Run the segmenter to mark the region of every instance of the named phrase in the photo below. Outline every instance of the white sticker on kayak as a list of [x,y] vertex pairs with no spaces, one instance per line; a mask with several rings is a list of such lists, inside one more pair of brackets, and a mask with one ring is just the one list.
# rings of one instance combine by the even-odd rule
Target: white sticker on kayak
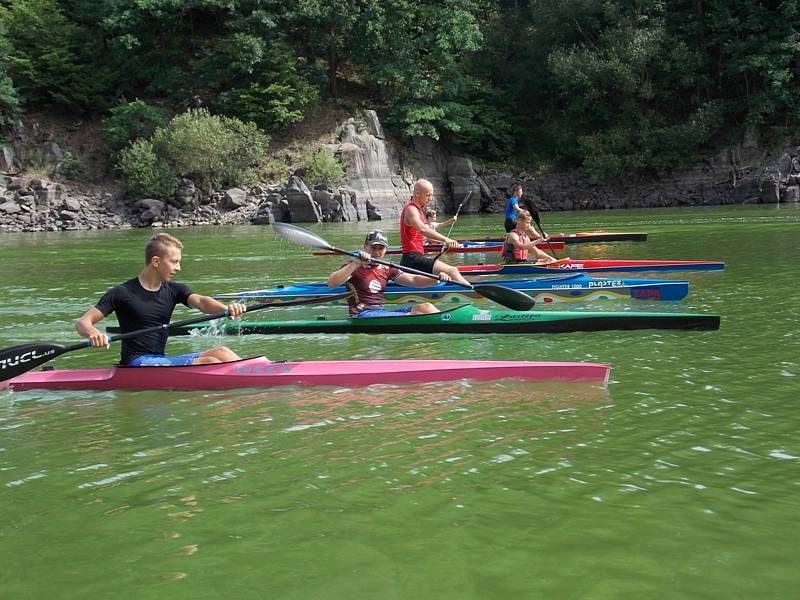
[[491,315],[490,311],[485,310],[481,310],[474,314],[471,320],[476,321],[491,321]]

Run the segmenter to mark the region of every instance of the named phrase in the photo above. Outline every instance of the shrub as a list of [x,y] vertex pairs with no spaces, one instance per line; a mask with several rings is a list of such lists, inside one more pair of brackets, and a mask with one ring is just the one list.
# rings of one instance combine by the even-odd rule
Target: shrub
[[124,190],[131,195],[141,197],[168,198],[174,194],[177,188],[177,177],[175,172],[167,162],[157,156],[152,143],[145,139],[138,139],[120,152],[116,167],[122,177]]
[[336,158],[332,151],[326,148],[320,148],[311,155],[304,165],[304,174],[303,179],[309,186],[313,187],[321,183],[335,183],[345,178],[345,170],[343,165],[340,160]]
[[83,176],[84,174],[83,168],[79,160],[70,152],[66,152],[64,156],[57,167],[57,171],[67,179],[77,179]]
[[221,95],[221,103],[225,110],[229,113],[256,123],[265,130],[274,131],[295,124],[304,118],[304,107],[317,101],[313,88],[308,87],[305,95],[288,84],[272,83],[266,85],[258,83],[252,83],[246,88],[233,89]]
[[109,143],[112,153],[116,154],[130,143],[140,138],[150,138],[158,128],[166,125],[170,117],[169,111],[147,104],[139,99],[131,102],[125,101],[110,109],[110,116],[103,121],[103,132]]
[[276,156],[266,159],[259,167],[260,178],[266,182],[276,182],[285,181],[291,173],[291,168],[289,164],[286,160]]
[[152,145],[155,155],[169,163],[178,176],[190,178],[201,186],[213,187],[240,184],[252,184],[258,180],[257,167],[265,157],[269,138],[259,130],[254,123],[244,123],[237,119],[212,115],[205,109],[192,109],[174,117],[166,127],[159,128],[152,137]]

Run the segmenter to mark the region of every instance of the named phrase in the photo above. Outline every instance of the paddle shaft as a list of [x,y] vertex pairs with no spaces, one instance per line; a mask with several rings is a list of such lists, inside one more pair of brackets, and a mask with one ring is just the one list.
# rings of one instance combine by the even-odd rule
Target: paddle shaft
[[[181,327],[227,317],[230,313],[226,310],[215,313],[203,315],[193,318],[171,323],[164,324],[130,332],[120,334],[109,337],[109,343],[164,329],[168,330],[174,327]],[[316,298],[296,300],[276,303],[261,303],[253,305],[247,307],[247,313],[268,308],[277,308],[308,304],[332,302],[345,298],[352,295],[352,291],[331,296]],[[76,347],[84,347],[91,344],[87,341],[81,344],[77,344]]]
[[[448,281],[441,278],[441,276],[426,272],[402,265],[379,259],[370,256],[369,262],[372,262],[397,269],[412,274],[424,276],[441,282],[446,281],[454,285],[460,286],[466,289],[477,289],[478,285],[464,284],[452,280]],[[337,253],[361,259],[360,252],[351,252],[331,246],[330,250]],[[436,257],[441,256],[444,252],[440,252]]]
[[457,218],[464,203],[468,200],[472,193],[471,189],[466,197],[461,202],[457,208],[457,210],[455,213],[453,222],[451,224],[446,237],[449,238],[455,224],[455,219]]
[[[538,212],[534,206],[534,212],[531,214],[542,236],[546,236],[541,224],[540,218]],[[556,259],[558,259],[558,256],[551,243],[548,237],[545,241],[547,241],[548,246]]]

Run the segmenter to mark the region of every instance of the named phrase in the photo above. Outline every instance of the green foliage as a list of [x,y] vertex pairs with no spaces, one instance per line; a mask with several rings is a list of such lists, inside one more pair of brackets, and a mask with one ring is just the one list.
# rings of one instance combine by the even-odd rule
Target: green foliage
[[177,189],[178,178],[175,171],[167,161],[157,155],[151,141],[140,138],[120,152],[116,167],[122,178],[123,188],[126,193],[134,197],[148,197],[166,199],[173,195]]
[[[265,143],[243,125],[205,124],[199,129],[186,125],[180,136],[153,107],[168,106],[173,114],[198,106],[274,133],[298,123],[324,93],[355,105],[377,107],[389,133],[437,138],[453,150],[487,162],[517,164],[521,157],[562,167],[579,167],[604,178],[631,171],[647,173],[681,168],[716,140],[747,129],[763,133],[777,127],[796,128],[800,120],[800,5],[797,0],[738,2],[731,0],[533,0],[493,2],[489,0],[269,0],[139,0],[135,2],[83,0],[7,0],[0,2],[0,127],[8,125],[23,100],[28,108],[55,105],[73,110],[104,112],[120,96],[142,99],[114,109],[105,126],[114,151],[153,134],[154,152],[177,171],[218,182],[251,177]],[[241,137],[256,141],[252,155],[229,140],[230,131],[242,127]],[[169,153],[179,149],[189,149],[190,159]],[[228,146],[218,147],[207,139],[222,140]]]
[[105,82],[105,69],[99,64],[93,64],[86,52],[91,52],[91,44],[87,43],[83,30],[62,12],[55,0],[11,0],[8,8],[0,7],[0,22],[4,23],[12,48],[8,56],[8,72],[20,94],[27,102],[53,104],[73,109],[86,110],[93,106],[102,105],[102,93]]
[[122,101],[116,106],[110,109],[110,116],[103,121],[103,133],[108,141],[112,153],[116,154],[130,143],[140,138],[148,138],[153,135],[157,128],[162,127],[168,123],[170,115],[168,110],[150,105],[138,99],[132,102]]
[[84,172],[81,164],[79,160],[69,152],[66,152],[64,156],[57,166],[57,171],[67,179],[77,179],[83,176]]
[[251,184],[258,181],[258,165],[265,159],[269,140],[253,123],[245,123],[234,118],[212,115],[205,109],[192,109],[174,117],[166,127],[158,129],[152,137],[152,143],[156,155],[165,160],[180,177],[189,177],[198,184],[213,187],[241,184]]
[[18,113],[19,105],[19,98],[15,87],[8,73],[7,65],[9,56],[12,50],[11,45],[6,36],[3,19],[0,17],[0,133],[13,122]]
[[318,97],[317,91],[305,84],[302,97],[291,85],[276,83],[265,85],[258,83],[251,83],[247,89],[234,89],[222,95],[220,104],[226,109],[226,113],[254,122],[262,128],[268,131],[274,131],[301,121],[304,116],[302,108],[316,101]]
[[337,159],[332,151],[326,148],[320,148],[313,153],[305,163],[303,180],[311,187],[324,183],[337,183],[344,179],[345,175],[345,170],[341,161]]
[[291,168],[287,161],[276,156],[272,156],[264,160],[259,167],[258,171],[261,180],[268,183],[285,181],[290,174]]

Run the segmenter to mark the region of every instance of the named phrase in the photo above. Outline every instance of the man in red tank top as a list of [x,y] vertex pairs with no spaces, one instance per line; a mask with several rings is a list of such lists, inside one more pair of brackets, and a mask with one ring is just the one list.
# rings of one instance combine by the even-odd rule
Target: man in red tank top
[[468,284],[457,268],[442,261],[425,256],[424,239],[429,239],[446,245],[451,248],[458,248],[458,242],[447,237],[428,226],[423,210],[433,196],[433,186],[428,180],[420,179],[415,184],[411,201],[403,207],[400,216],[400,235],[403,254],[401,265],[434,274],[447,274],[453,281],[464,284]]

